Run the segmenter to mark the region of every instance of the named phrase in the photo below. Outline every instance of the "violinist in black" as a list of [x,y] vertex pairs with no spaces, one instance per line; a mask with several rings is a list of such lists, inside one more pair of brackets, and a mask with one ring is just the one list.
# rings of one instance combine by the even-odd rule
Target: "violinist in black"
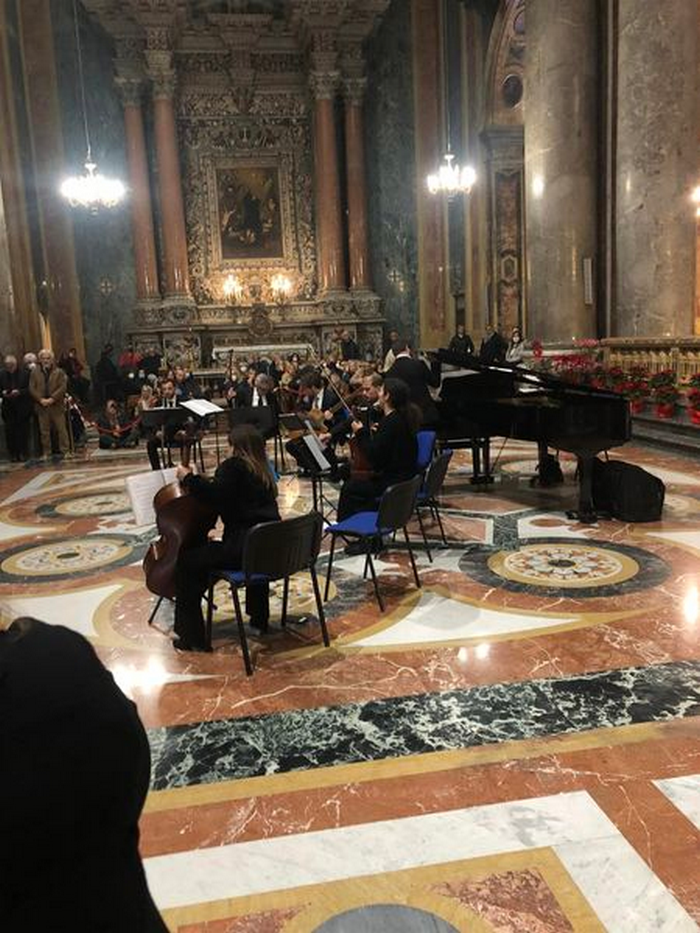
[[374,434],[359,421],[353,421],[351,428],[362,451],[373,467],[374,475],[371,479],[350,479],[343,484],[338,507],[338,520],[341,521],[357,512],[374,510],[377,500],[388,486],[404,481],[415,475],[418,451],[416,437],[420,414],[410,402],[408,388],[401,380],[387,378],[379,391],[379,402],[383,411],[383,416]]
[[[178,477],[189,493],[215,509],[223,520],[224,529],[222,541],[209,541],[181,553],[177,564],[175,619],[175,647],[180,650],[204,651],[205,633],[201,602],[208,585],[209,571],[217,569],[240,569],[247,532],[256,524],[280,519],[276,498],[276,484],[269,466],[262,437],[256,428],[250,425],[238,425],[230,433],[231,454],[217,469],[213,479],[193,475],[189,468],[178,467]],[[248,587],[246,594],[246,610],[251,618],[251,625],[263,631],[267,628],[269,616],[269,589],[267,584]]]

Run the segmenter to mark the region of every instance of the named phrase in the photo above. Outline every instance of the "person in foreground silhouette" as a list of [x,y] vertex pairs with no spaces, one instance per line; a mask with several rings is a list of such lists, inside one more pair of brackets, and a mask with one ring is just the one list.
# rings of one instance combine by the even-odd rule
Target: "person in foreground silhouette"
[[149,786],[150,752],[147,737],[133,703],[121,692],[87,640],[71,630],[22,617],[0,632],[0,931],[10,933],[168,933],[150,895],[138,848],[138,821]]

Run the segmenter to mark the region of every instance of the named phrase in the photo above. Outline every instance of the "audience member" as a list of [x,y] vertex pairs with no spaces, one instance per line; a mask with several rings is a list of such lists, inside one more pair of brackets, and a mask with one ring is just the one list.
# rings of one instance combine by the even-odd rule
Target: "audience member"
[[29,372],[24,368],[19,368],[16,357],[9,353],[4,360],[4,370],[0,375],[0,395],[2,399],[2,417],[4,422],[7,447],[10,460],[14,462],[27,461],[29,454],[29,432],[32,404],[29,392]]
[[420,409],[422,418],[421,427],[431,427],[436,425],[439,419],[437,407],[429,392],[429,386],[436,387],[440,386],[440,375],[434,372],[421,360],[412,358],[410,345],[405,339],[395,345],[395,361],[392,367],[385,375],[387,379],[398,379],[405,383],[408,388],[410,401]]
[[27,618],[15,620],[8,630],[0,632],[0,725],[0,927],[4,933],[88,933],[168,933],[149,892],[139,852],[139,819],[149,786],[150,753],[148,740],[134,704],[123,695],[87,640],[64,627]]
[[475,351],[474,345],[472,339],[466,332],[465,325],[460,323],[456,326],[456,331],[449,344],[448,349],[453,352],[464,354],[473,355]]
[[29,393],[35,404],[35,412],[39,425],[42,456],[45,460],[52,456],[52,430],[56,434],[59,458],[69,456],[69,441],[67,428],[65,402],[67,390],[67,378],[65,372],[56,366],[54,354],[51,350],[44,348],[38,354],[39,365],[31,371],[29,382]]

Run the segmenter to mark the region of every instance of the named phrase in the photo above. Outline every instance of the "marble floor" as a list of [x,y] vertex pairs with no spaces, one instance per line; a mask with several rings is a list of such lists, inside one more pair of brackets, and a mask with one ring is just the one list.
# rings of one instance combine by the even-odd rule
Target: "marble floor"
[[[177,655],[170,643],[171,607],[164,606],[151,629],[145,624],[154,601],[144,587],[141,562],[154,528],[134,525],[124,487],[125,476],[142,468],[146,455],[85,455],[51,469],[8,469],[0,474],[0,599],[10,610],[74,628],[90,639],[116,679],[138,706],[152,746],[152,788],[142,820],[142,850],[152,891],[170,929],[179,933],[328,933],[458,931],[479,933],[688,932],[700,929],[700,465],[690,457],[630,445],[617,453],[657,473],[668,486],[663,522],[631,525],[608,520],[584,527],[565,518],[575,498],[572,462],[564,463],[565,485],[543,491],[531,488],[534,446],[509,442],[499,454],[497,482],[488,489],[470,486],[467,456],[456,453],[441,502],[449,546],[441,547],[432,524],[433,562],[420,550],[421,591],[413,584],[405,549],[389,549],[376,564],[387,610],[380,614],[360,558],[340,557],[334,571],[327,611],[333,645],[323,649],[309,580],[301,576],[291,584],[293,624],[250,639],[257,671],[247,679],[233,633],[230,597],[218,591],[213,655]],[[286,517],[308,511],[310,489],[294,476],[280,481],[280,502]],[[273,595],[273,623],[278,619],[281,592]]]

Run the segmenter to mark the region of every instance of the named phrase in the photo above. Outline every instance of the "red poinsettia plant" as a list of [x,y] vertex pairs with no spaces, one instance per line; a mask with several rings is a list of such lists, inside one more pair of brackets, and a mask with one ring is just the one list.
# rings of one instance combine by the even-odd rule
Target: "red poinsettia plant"
[[688,412],[692,422],[696,424],[700,424],[700,373],[695,373],[688,379],[688,387],[686,392],[686,396],[688,405]]
[[645,367],[633,367],[627,375],[627,379],[623,384],[623,391],[626,397],[633,401],[639,402],[644,401],[650,396],[649,373]]
[[675,372],[671,370],[663,370],[653,374],[650,379],[651,394],[656,407],[657,416],[663,418],[673,417],[679,394],[679,390]]

